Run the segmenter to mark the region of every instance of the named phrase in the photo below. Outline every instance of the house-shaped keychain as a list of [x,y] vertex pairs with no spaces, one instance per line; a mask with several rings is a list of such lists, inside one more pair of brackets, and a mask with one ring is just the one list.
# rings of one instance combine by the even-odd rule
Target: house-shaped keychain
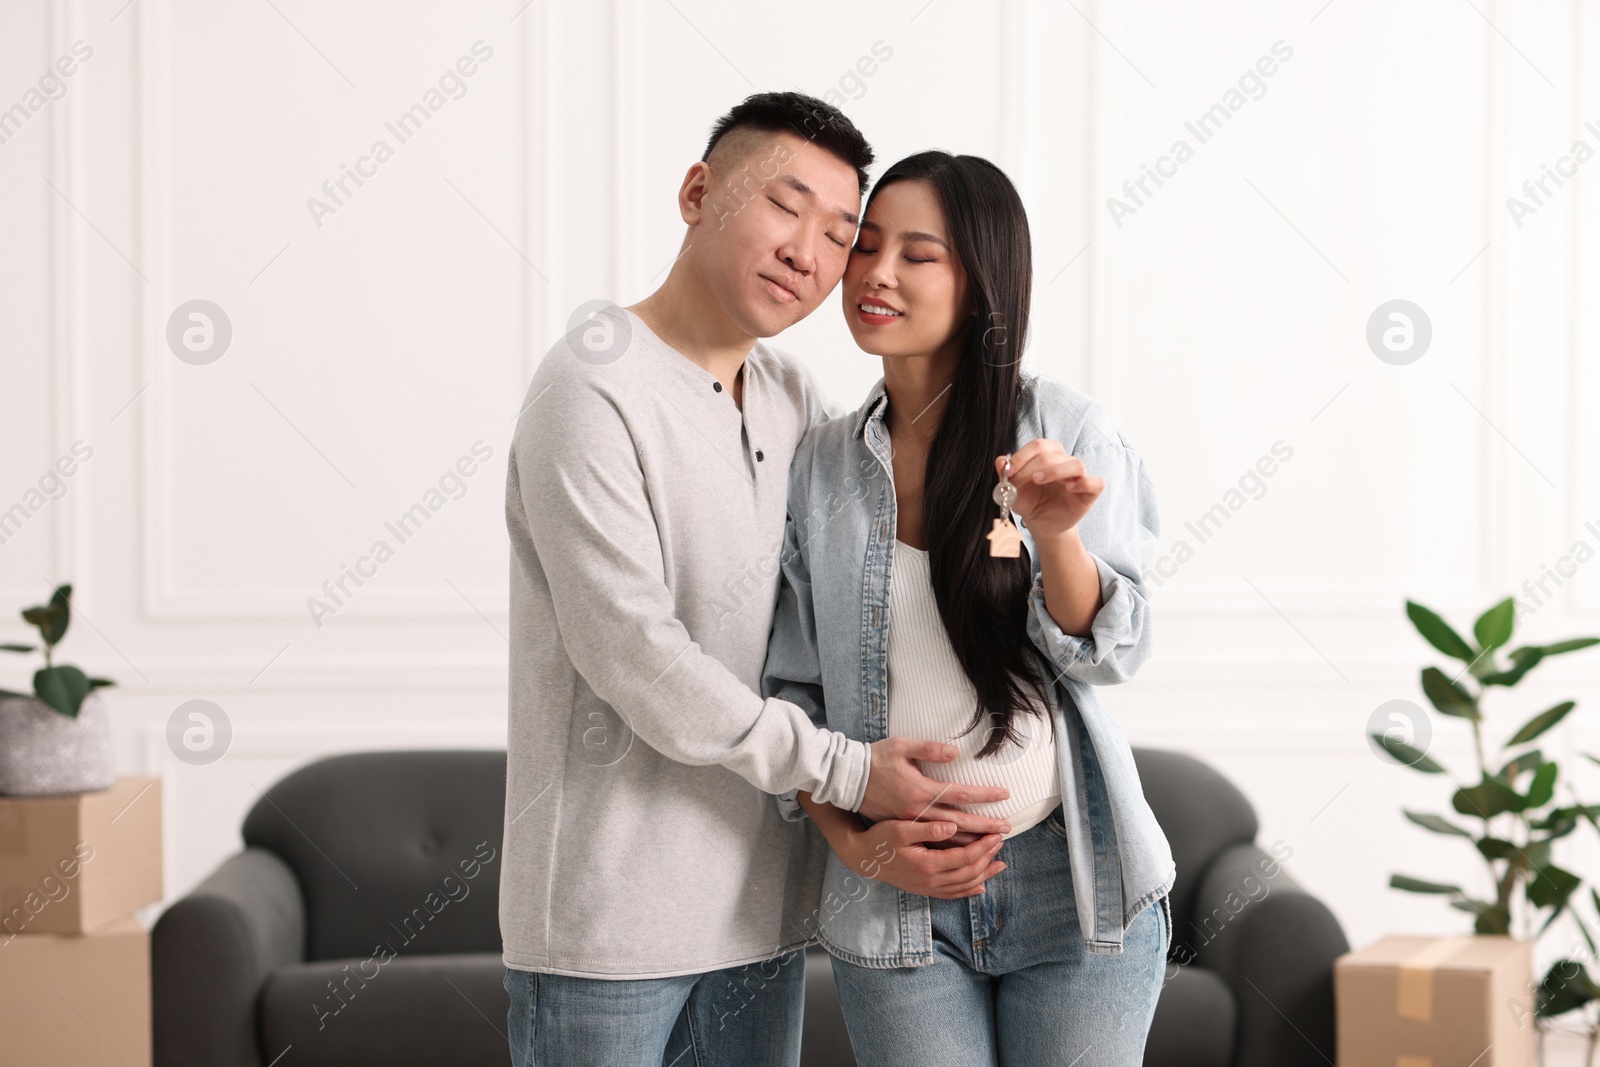
[[992,531],[986,536],[990,543],[990,556],[995,557],[1004,557],[1015,558],[1020,556],[1022,541],[1020,532],[1016,526],[1009,522],[999,518],[994,518]]

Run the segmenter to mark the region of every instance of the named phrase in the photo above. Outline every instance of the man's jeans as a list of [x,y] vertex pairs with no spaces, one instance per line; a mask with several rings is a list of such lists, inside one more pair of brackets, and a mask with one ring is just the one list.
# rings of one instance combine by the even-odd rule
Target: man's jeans
[[806,955],[800,949],[768,960],[705,973],[658,979],[606,980],[508,969],[503,982],[511,1001],[508,1019],[513,1067],[799,1067]]
[[980,1067],[1004,1063],[1009,1067],[1139,1067],[1163,977],[1171,933],[1167,900],[1163,897],[1140,912],[1125,933],[1122,955],[1095,954],[1085,951],[1072,892],[1067,843],[1059,806],[1046,820],[1003,843],[996,857],[1009,866],[986,882],[986,894],[953,900],[931,899],[934,961],[916,968],[868,968],[832,959],[836,985],[857,1061],[872,1067]]

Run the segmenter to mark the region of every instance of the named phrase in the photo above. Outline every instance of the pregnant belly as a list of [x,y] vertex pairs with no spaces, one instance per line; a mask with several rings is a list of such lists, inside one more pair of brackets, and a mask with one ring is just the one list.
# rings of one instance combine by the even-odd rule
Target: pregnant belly
[[978,760],[975,755],[985,739],[980,730],[942,739],[957,746],[962,754],[950,763],[918,762],[927,777],[943,782],[982,786],[1002,786],[1010,790],[1010,797],[1004,801],[952,805],[970,813],[1011,820],[1013,827],[1008,837],[1015,836],[1043,820],[1060,803],[1060,783],[1056,749],[1048,723],[1033,715],[1018,715],[1015,720],[1016,729],[1024,736],[1021,745],[1011,741],[991,755]]

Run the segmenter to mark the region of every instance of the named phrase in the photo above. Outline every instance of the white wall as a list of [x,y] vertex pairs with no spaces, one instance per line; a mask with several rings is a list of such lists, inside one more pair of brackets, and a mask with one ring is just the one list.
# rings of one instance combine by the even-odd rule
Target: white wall
[[[264,786],[311,757],[348,748],[503,745],[507,554],[502,511],[505,449],[528,376],[575,306],[594,298],[633,302],[660,282],[682,239],[672,197],[717,115],[760,88],[838,93],[885,163],[929,146],[990,156],[1016,178],[1032,216],[1038,273],[1032,366],[1099,395],[1152,466],[1170,552],[1185,538],[1196,551],[1158,591],[1159,654],[1136,681],[1106,694],[1137,743],[1193,750],[1231,775],[1259,807],[1265,837],[1294,847],[1290,870],[1329,900],[1358,944],[1389,930],[1454,931],[1459,914],[1385,889],[1389,871],[1474,878],[1466,850],[1401,822],[1400,805],[1445,810],[1442,786],[1374,758],[1363,737],[1371,711],[1390,698],[1421,700],[1415,673],[1437,659],[1403,620],[1408,595],[1463,624],[1582,540],[1600,549],[1597,163],[1516,225],[1505,199],[1582,139],[1600,148],[1600,26],[1574,4],[1321,2],[1282,4],[815,3],[784,10],[706,0],[427,4],[17,0],[0,17],[0,107],[10,107],[80,39],[94,52],[1,146],[0,508],[22,500],[49,464],[82,440],[94,455],[0,550],[0,639],[28,636],[11,613],[71,579],[81,614],[62,655],[121,684],[110,692],[122,768],[167,778],[170,894],[181,895],[236,846],[239,820]],[[1527,692],[1495,693],[1504,729],[1565,696],[1584,702],[1545,750],[1600,749],[1600,655],[1540,668]],[[878,374],[829,304],[778,342],[814,364],[825,389],[852,407]],[[1364,342],[1368,315],[1394,297],[1416,301],[1432,319],[1432,348],[1408,367],[1380,362]],[[1582,567],[1525,626],[1533,640],[1600,632],[1600,565]],[[221,762],[191,767],[167,747],[168,718],[191,698],[222,706],[235,735]],[[165,342],[172,311],[193,298],[215,302],[232,322],[231,347],[210,365],[180,362]],[[493,454],[409,543],[384,531],[478,441]],[[1293,456],[1202,546],[1184,531],[1280,440]],[[306,602],[382,536],[398,550],[335,616],[315,624]],[[1281,40],[1293,53],[1205,144],[1185,130]],[[386,129],[480,41],[492,52],[405,144]],[[1106,203],[1183,136],[1196,151],[1137,211],[1116,223]],[[338,205],[321,191],[382,139],[394,152]],[[1471,749],[1452,721],[1435,738],[1440,759],[1464,767]],[[27,685],[21,661],[0,663],[0,685]],[[850,73],[876,47],[892,53],[865,78]],[[1600,781],[1573,765],[1592,798]]]

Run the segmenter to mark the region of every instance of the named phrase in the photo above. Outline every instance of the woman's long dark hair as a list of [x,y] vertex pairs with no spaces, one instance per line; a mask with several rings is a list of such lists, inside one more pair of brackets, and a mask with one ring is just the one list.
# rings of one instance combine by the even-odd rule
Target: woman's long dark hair
[[1023,742],[1013,720],[1019,709],[1031,712],[1030,695],[1049,708],[1047,682],[1055,672],[1026,632],[1032,568],[1025,552],[1016,559],[990,556],[987,537],[1000,511],[992,499],[995,457],[1016,451],[1021,358],[1027,336],[1032,280],[1031,242],[1025,209],[1013,184],[995,164],[975,156],[927,150],[898,161],[879,179],[865,207],[888,185],[909,179],[929,183],[942,206],[954,254],[965,267],[975,313],[966,326],[965,346],[926,462],[923,523],[930,545],[930,571],[936,601],[953,649],[979,698],[970,730],[991,726],[979,758],[997,752],[1006,741]]

